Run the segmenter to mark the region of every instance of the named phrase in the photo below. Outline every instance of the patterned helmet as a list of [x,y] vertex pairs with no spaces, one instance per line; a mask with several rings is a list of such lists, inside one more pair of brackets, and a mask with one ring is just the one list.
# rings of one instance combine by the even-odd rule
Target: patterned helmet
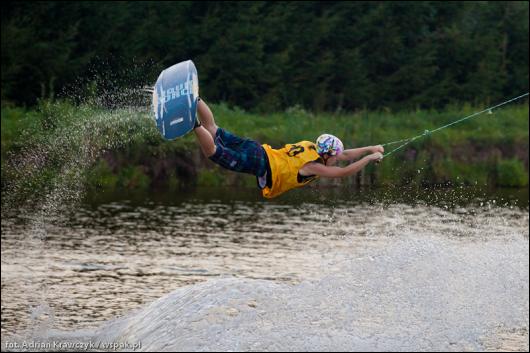
[[317,147],[317,151],[319,155],[329,154],[329,155],[333,156],[341,154],[343,152],[344,148],[343,144],[340,139],[332,135],[328,134],[323,134],[318,137],[316,143]]

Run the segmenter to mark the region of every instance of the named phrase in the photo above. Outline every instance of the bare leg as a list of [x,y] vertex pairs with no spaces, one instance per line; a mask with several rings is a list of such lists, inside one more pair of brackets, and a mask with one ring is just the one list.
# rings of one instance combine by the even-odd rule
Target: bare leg
[[205,127],[201,126],[200,126],[196,128],[195,127],[194,132],[199,142],[202,151],[205,156],[208,157],[212,156],[216,151],[216,146],[214,142],[214,140],[211,134]]
[[216,134],[218,128],[215,122],[214,117],[210,109],[206,103],[201,99],[199,99],[197,109],[202,126],[211,134],[212,138],[215,138]]

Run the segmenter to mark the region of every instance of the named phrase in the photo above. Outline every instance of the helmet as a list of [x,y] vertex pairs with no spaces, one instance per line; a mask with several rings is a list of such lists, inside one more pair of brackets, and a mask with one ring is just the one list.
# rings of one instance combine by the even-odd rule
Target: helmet
[[318,137],[316,142],[318,155],[328,154],[333,156],[338,155],[342,153],[344,149],[343,144],[340,139],[332,135],[328,134],[323,134]]

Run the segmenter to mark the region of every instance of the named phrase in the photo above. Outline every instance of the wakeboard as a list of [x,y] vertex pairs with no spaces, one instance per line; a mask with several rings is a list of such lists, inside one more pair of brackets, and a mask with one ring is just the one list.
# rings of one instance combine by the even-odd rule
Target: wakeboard
[[157,80],[153,90],[152,104],[156,125],[159,131],[164,138],[168,140],[172,140],[185,135],[192,130],[195,124],[197,111],[197,104],[199,96],[199,87],[197,70],[192,60],[187,60],[174,65],[162,71]]

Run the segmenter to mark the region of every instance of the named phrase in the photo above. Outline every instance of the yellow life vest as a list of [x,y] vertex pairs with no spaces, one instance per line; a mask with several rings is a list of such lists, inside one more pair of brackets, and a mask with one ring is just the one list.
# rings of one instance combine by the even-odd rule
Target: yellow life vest
[[270,146],[266,144],[262,145],[268,156],[271,174],[272,186],[267,186],[262,189],[263,196],[267,198],[273,198],[291,189],[303,186],[316,179],[318,176],[311,176],[307,177],[299,175],[299,171],[306,163],[321,160],[314,143],[307,141],[302,141],[294,144],[286,144],[282,149],[274,149]]

